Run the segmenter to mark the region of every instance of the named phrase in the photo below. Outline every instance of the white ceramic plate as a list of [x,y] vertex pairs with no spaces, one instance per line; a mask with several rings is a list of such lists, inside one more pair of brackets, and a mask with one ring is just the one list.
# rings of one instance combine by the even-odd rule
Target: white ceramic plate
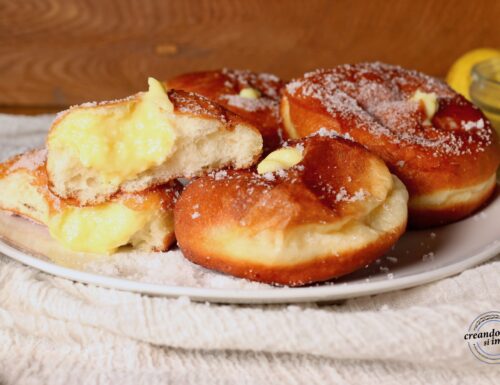
[[[472,217],[457,223],[429,230],[408,232],[386,256],[370,266],[335,281],[313,286],[298,288],[280,288],[264,285],[248,286],[238,285],[219,287],[209,284],[200,286],[178,283],[172,284],[144,282],[146,275],[140,280],[134,280],[127,276],[115,271],[113,276],[86,272],[84,264],[80,263],[82,255],[68,252],[51,240],[44,228],[18,217],[0,213],[0,252],[20,262],[50,274],[80,282],[93,284],[105,287],[141,293],[174,297],[186,296],[193,300],[232,303],[288,303],[312,301],[331,301],[392,291],[419,285],[453,275],[482,262],[500,253],[500,197],[498,193],[487,207]],[[192,269],[194,275],[207,274],[216,275],[223,279],[232,279],[232,283],[240,281],[207,271],[180,258],[184,269]],[[169,255],[180,255],[173,253],[164,255],[165,269],[179,269],[178,263],[169,267]],[[217,282],[208,280],[199,282]]]

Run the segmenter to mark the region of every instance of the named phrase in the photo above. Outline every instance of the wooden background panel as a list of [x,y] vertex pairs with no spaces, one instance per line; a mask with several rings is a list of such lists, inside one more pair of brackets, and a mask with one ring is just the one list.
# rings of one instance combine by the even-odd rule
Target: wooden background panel
[[371,0],[313,0],[301,1],[279,0],[143,0],[0,0],[0,105],[19,106],[62,106],[90,100],[101,100],[123,97],[146,87],[146,77],[151,75],[163,79],[181,72],[226,66],[273,72],[285,78],[296,76],[311,69],[364,60],[381,60],[421,70],[437,76],[443,76],[455,58],[467,50],[482,46],[500,47],[500,1]]

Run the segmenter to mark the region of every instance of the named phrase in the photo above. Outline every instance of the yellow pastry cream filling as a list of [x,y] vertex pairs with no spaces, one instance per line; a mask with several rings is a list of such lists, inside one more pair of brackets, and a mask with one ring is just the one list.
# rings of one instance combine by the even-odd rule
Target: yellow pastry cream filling
[[437,111],[439,107],[438,99],[436,93],[428,93],[418,90],[417,90],[410,99],[419,103],[423,106],[426,116],[425,123],[429,123]]
[[70,148],[76,153],[82,165],[99,171],[109,182],[119,182],[132,178],[151,167],[161,164],[171,152],[175,138],[170,122],[165,116],[164,111],[173,108],[162,84],[153,78],[148,78],[149,90],[129,99],[100,105],[81,106],[73,108],[61,119],[58,133],[50,138],[52,148]]
[[261,92],[257,89],[249,87],[245,88],[244,88],[239,92],[239,96],[244,98],[251,99],[257,99],[261,96]]
[[114,252],[119,247],[130,243],[133,237],[157,220],[164,222],[156,224],[163,227],[167,224],[166,213],[162,213],[160,198],[154,197],[146,197],[146,204],[135,205],[123,200],[112,201],[100,205],[87,207],[67,206],[58,210],[51,215],[47,223],[51,236],[64,246],[74,251],[107,254]]
[[258,164],[257,169],[258,174],[264,174],[270,172],[274,172],[280,170],[284,170],[288,169],[301,162],[303,158],[302,151],[296,148],[292,147],[285,148],[279,149],[271,153]]

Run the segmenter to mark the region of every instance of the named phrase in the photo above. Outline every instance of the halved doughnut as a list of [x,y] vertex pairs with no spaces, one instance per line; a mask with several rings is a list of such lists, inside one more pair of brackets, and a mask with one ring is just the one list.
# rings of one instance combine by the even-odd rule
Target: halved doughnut
[[223,68],[224,69],[183,74],[168,80],[166,84],[167,88],[178,89],[198,93],[214,101],[247,120],[256,126],[263,136],[264,153],[267,153],[281,146],[284,133],[279,112],[280,93],[285,83],[275,75],[266,73],[258,73],[246,70],[240,70]]
[[495,187],[495,176],[500,160],[498,138],[490,123],[480,110],[441,81],[417,72],[381,63],[362,63],[353,65],[344,65],[326,70],[317,70],[289,83],[283,93],[281,108],[285,127],[291,137],[302,137],[321,130],[348,136],[382,158],[387,164],[392,172],[402,180],[410,193],[409,208],[411,226],[422,227],[443,224],[465,217],[481,206],[491,195]]
[[117,192],[135,192],[163,184],[178,177],[192,177],[211,170],[223,167],[247,168],[257,160],[262,150],[262,137],[255,127],[238,116],[204,97],[183,91],[165,90],[163,85],[151,78],[149,92],[140,93],[129,98],[117,101],[76,106],[60,114],[53,124],[47,138],[47,168],[50,189],[62,199],[75,199],[81,204],[93,204],[104,202]]
[[[197,179],[187,186],[176,205],[174,212],[176,235],[179,246],[187,258],[202,266],[236,276],[272,284],[296,286],[327,280],[349,273],[366,265],[379,257],[395,243],[405,230],[407,218],[407,191],[399,179],[391,174],[383,161],[359,145],[344,139],[318,135],[288,143],[281,154],[272,153],[257,167],[264,174],[258,174],[255,170],[219,171]],[[292,152],[301,154],[300,160]]]
[[48,227],[52,237],[70,250],[95,253],[111,253],[121,246],[130,244],[135,248],[148,251],[166,251],[174,241],[173,214],[173,206],[180,189],[177,183],[136,193],[120,193],[108,201],[94,206],[81,207],[62,200],[49,191],[45,167],[46,150],[35,150],[14,157],[0,165],[0,209],[31,219]]

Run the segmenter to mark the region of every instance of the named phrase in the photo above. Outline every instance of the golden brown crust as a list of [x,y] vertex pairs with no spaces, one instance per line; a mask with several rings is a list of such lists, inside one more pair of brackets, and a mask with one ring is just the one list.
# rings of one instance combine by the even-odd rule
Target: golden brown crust
[[387,233],[380,237],[377,241],[366,246],[348,253],[343,253],[341,257],[334,255],[327,255],[315,258],[314,261],[288,266],[275,266],[271,267],[241,260],[236,260],[223,255],[210,253],[210,259],[206,254],[191,250],[189,245],[182,247],[182,251],[185,257],[191,261],[206,268],[218,271],[238,277],[275,285],[296,286],[301,286],[313,283],[326,281],[353,272],[374,261],[390,249],[404,232],[406,227],[406,222],[391,233]]
[[[28,174],[31,178],[31,183],[44,198],[48,205],[50,210],[54,210],[64,206],[64,202],[50,191],[48,185],[48,181],[46,169],[46,149],[35,149],[14,156],[0,164],[0,179],[1,179],[17,172],[22,172]],[[26,216],[38,223],[41,223],[37,219],[13,209],[1,208],[21,216]]]
[[33,172],[39,172],[45,164],[46,158],[46,149],[34,149],[21,154],[16,155],[6,160],[0,164],[0,178],[7,176],[14,172],[18,170],[29,170]]
[[163,252],[168,251],[175,242],[176,241],[175,234],[174,232],[170,232],[164,237],[162,245],[159,249],[158,247],[153,248],[152,252]]
[[[165,85],[169,88],[188,91],[203,95],[242,117],[256,126],[262,134],[264,141],[264,152],[266,153],[275,149],[281,145],[283,132],[279,111],[280,92],[285,83],[274,75],[241,70],[221,69],[222,70],[206,71],[183,74],[168,80]],[[258,89],[262,95],[257,99],[246,99],[239,96],[240,91],[246,88]]]
[[381,255],[404,231],[405,223],[399,223],[396,228],[357,250],[335,256],[326,253],[314,258],[312,262],[284,265],[265,266],[245,259],[240,260],[219,250],[211,238],[211,231],[234,229],[237,234],[242,228],[245,233],[254,235],[268,231],[284,232],[293,230],[305,225],[341,225],[347,221],[362,220],[371,210],[384,202],[392,185],[391,175],[381,160],[353,142],[340,138],[315,136],[292,142],[287,145],[303,149],[303,160],[288,170],[271,174],[259,175],[250,170],[236,171],[221,171],[195,180],[185,189],[174,210],[176,236],[180,247],[188,259],[198,264],[234,275],[264,282],[288,285],[298,285],[329,279],[352,271],[370,262]]
[[472,214],[485,205],[495,196],[496,185],[494,183],[490,188],[484,191],[484,193],[472,200],[449,207],[444,207],[435,209],[409,208],[410,222],[410,226],[415,229],[432,227],[454,222],[464,218]]
[[[282,103],[282,113],[287,114],[299,136],[306,136],[322,128],[348,135],[378,155],[387,163],[390,170],[400,178],[409,190],[410,198],[433,193],[440,190],[457,189],[472,186],[486,181],[495,173],[500,161],[500,154],[497,135],[481,111],[441,82],[414,71],[405,70],[399,67],[375,63],[340,66],[330,70],[315,71],[289,84],[284,92]],[[416,90],[436,93],[439,99],[439,109],[432,119],[432,124],[424,124],[425,114],[420,105],[408,100]],[[457,214],[468,212],[457,208]],[[448,216],[443,211],[443,221]]]
[[192,115],[211,119],[215,119],[223,123],[229,130],[233,130],[238,124],[243,124],[247,125],[257,132],[258,130],[241,117],[220,105],[207,98],[202,95],[187,91],[170,89],[167,94],[174,107],[174,113],[181,114]]
[[[58,197],[49,190],[47,184],[46,161],[46,149],[30,150],[25,153],[17,155],[0,164],[0,178],[3,178],[15,172],[21,171],[28,174],[33,177],[33,185],[39,188],[39,192],[43,194],[53,211],[59,211],[66,206],[81,206],[73,200],[65,200]],[[173,181],[167,185],[157,186],[140,192],[132,193],[121,192],[114,195],[109,201],[121,201],[130,208],[136,210],[142,210],[146,209],[152,204],[158,200],[162,202],[161,207],[166,210],[173,209],[176,200],[183,188],[181,184],[177,181]]]
[[[206,202],[211,202],[203,205],[204,214],[195,223],[201,227],[212,223],[217,217],[221,224],[242,221],[255,230],[261,230],[267,227],[286,229],[284,228],[323,221],[330,223],[341,220],[347,216],[354,217],[364,215],[363,208],[367,201],[381,202],[386,198],[385,191],[378,191],[380,181],[372,176],[372,163],[385,171],[386,167],[380,159],[367,151],[356,143],[340,138],[333,139],[328,137],[315,136],[287,143],[291,146],[303,146],[304,156],[302,161],[282,174],[260,175],[251,170],[234,171],[230,169],[199,178],[187,187],[181,197],[182,205],[195,206],[203,200],[203,194],[207,195]],[[218,197],[213,203],[209,197]],[[219,214],[224,212],[224,218]]]

